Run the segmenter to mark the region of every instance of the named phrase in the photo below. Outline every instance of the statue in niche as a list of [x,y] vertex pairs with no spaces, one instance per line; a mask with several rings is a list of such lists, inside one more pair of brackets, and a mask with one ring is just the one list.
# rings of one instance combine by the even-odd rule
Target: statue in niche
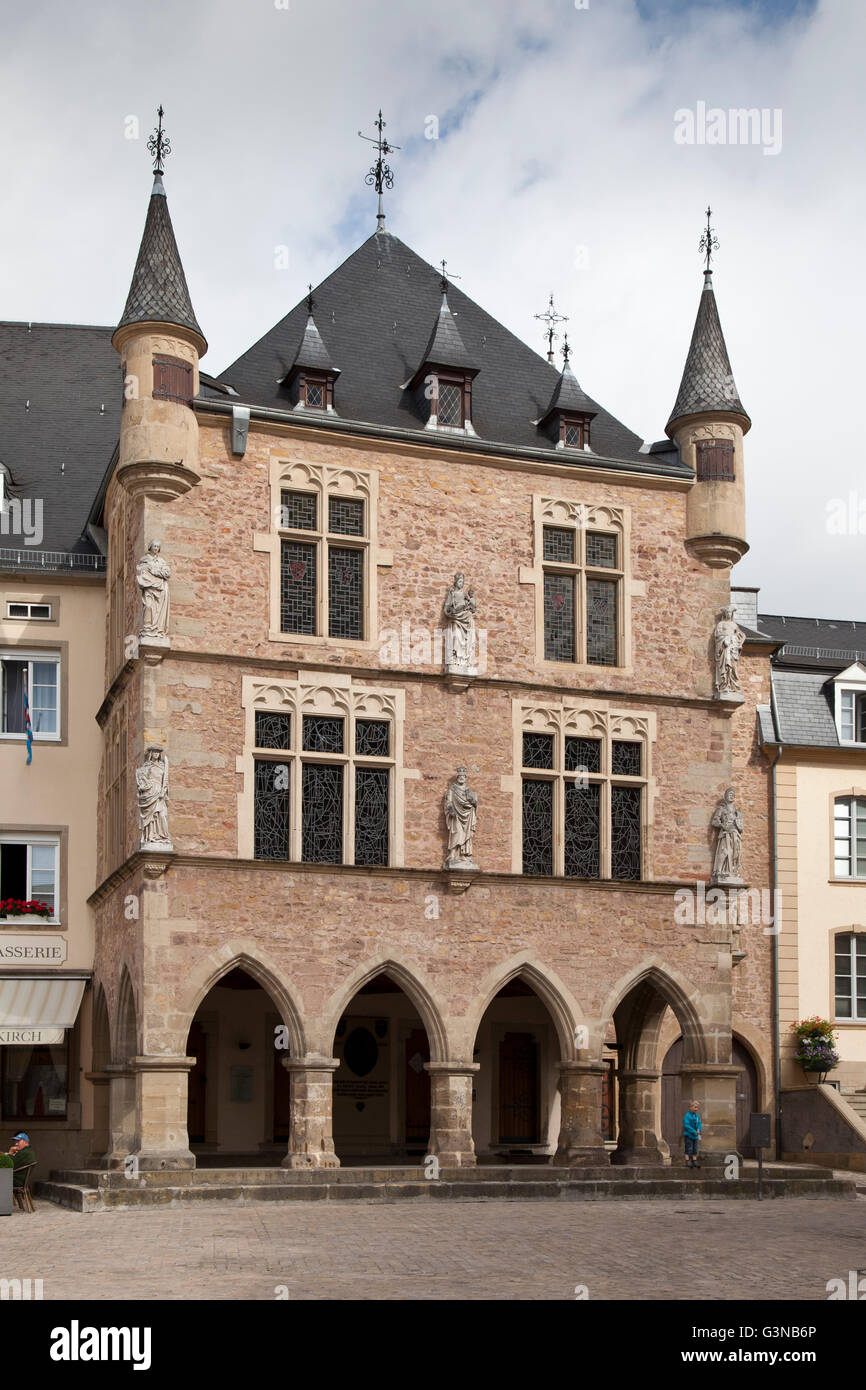
[[468,786],[466,766],[459,766],[456,771],[456,777],[449,785],[443,802],[448,832],[448,856],[445,867],[449,869],[478,869],[473,859],[473,847],[472,842],[477,822],[477,794]]
[[139,849],[144,850],[172,850],[173,846],[169,836],[167,811],[168,795],[168,761],[164,750],[154,744],[145,749],[143,764],[135,771],[138,800],[140,840]]
[[729,787],[717,805],[711,821],[711,826],[716,832],[711,879],[711,884],[741,884],[740,870],[743,824],[743,813],[736,808],[734,788]]
[[722,696],[741,693],[738,672],[738,661],[745,639],[745,635],[734,618],[734,608],[729,606],[721,610],[721,614],[714,631],[713,644],[715,667],[715,689],[717,694]]
[[465,577],[462,572],[454,575],[454,582],[445,599],[444,611],[447,622],[445,638],[445,657],[446,673],[477,675],[477,669],[475,616],[477,612],[477,601],[474,595],[474,590],[465,588]]
[[138,635],[142,638],[167,638],[170,613],[170,598],[168,581],[172,572],[160,553],[160,541],[152,540],[146,553],[138,563],[136,571],[137,582],[141,591],[143,610],[142,626]]

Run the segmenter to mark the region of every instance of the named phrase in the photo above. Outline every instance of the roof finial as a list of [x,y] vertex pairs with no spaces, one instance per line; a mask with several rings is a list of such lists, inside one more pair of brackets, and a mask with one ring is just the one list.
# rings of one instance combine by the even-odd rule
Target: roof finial
[[567,367],[570,355],[570,349],[567,337],[566,335],[563,342],[563,371]]
[[312,291],[313,288],[311,282],[308,285],[307,308],[309,317],[313,317],[313,311],[315,302]]
[[535,315],[536,319],[543,321],[547,324],[546,335],[548,339],[548,348],[547,359],[549,363],[554,363],[554,351],[553,344],[558,335],[555,329],[555,324],[568,321],[568,317],[557,313],[554,308],[554,296],[551,292],[548,309],[545,313]]
[[161,103],[158,109],[158,126],[148,140],[147,145],[148,152],[154,157],[154,175],[161,175],[163,171],[163,162],[166,156],[171,153],[171,147],[168,138],[163,131],[162,122],[164,113]]
[[377,137],[367,137],[359,129],[358,136],[377,146],[378,158],[365,177],[365,183],[376,188],[378,196],[377,232],[383,232],[385,228],[385,216],[383,204],[383,192],[385,188],[390,190],[393,186],[393,174],[384,157],[401,147],[390,144],[382,134],[386,125],[380,108],[375,124],[378,132]]
[[711,209],[708,205],[706,214],[707,220],[707,226],[700,239],[699,250],[705,257],[705,274],[712,274],[710,263],[713,253],[719,249],[719,243],[710,224],[711,214]]
[[452,272],[447,272],[447,263],[444,258],[439,264],[441,269],[440,288],[444,297],[447,293],[448,287],[450,280],[462,277]]

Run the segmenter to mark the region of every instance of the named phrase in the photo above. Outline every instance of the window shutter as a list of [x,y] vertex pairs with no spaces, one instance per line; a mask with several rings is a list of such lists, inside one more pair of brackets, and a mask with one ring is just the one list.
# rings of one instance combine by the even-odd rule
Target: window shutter
[[193,370],[191,364],[175,358],[160,356],[153,359],[154,380],[153,397],[157,399],[172,400],[190,406],[193,399]]
[[733,440],[710,440],[708,441],[698,441],[696,445],[697,457],[697,481],[734,481],[734,451]]

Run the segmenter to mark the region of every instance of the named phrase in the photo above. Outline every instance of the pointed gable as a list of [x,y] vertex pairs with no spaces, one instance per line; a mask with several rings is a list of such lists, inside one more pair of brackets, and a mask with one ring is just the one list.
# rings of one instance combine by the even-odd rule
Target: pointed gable
[[187,283],[173,230],[161,175],[156,173],[145,225],[126,305],[117,328],[140,322],[160,322],[185,328],[204,338],[192,307]]

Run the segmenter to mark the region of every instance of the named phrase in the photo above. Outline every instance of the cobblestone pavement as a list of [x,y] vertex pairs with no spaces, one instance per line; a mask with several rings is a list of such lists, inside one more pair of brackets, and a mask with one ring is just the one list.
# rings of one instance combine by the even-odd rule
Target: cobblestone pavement
[[290,1299],[458,1299],[463,1300],[574,1299],[576,1285],[586,1285],[590,1299],[654,1299],[723,1300],[732,1298],[827,1300],[826,1281],[866,1267],[866,1196],[848,1200],[789,1198],[768,1201],[526,1202],[468,1201],[431,1203],[287,1203],[76,1214],[37,1200],[34,1217],[18,1212],[0,1220],[0,1278],[43,1278],[45,1299],[274,1299],[277,1285],[287,1286]]

